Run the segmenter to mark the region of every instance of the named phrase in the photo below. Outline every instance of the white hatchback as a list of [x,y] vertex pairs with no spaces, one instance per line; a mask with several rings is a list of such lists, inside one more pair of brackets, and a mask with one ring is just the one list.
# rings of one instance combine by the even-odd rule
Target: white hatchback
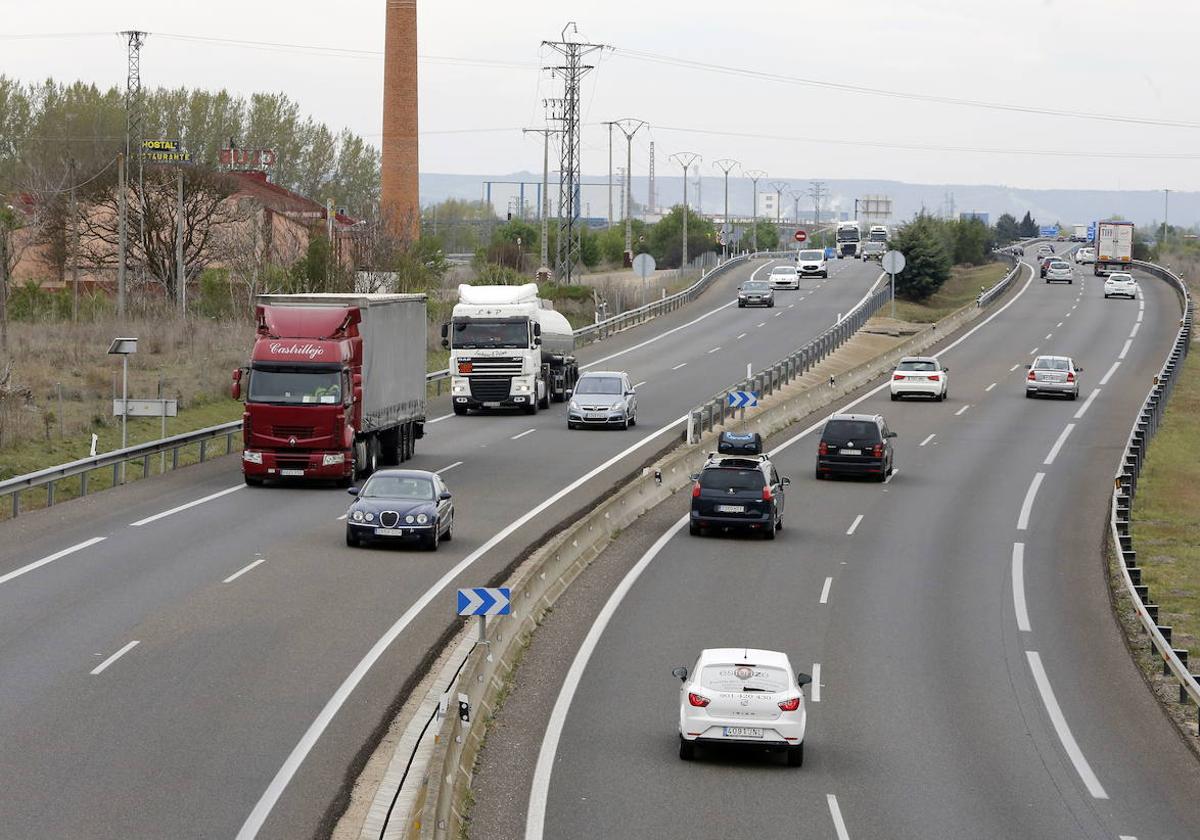
[[1075,254],[1075,260],[1077,264],[1094,264],[1095,260],[1095,250],[1089,247],[1080,247]]
[[1104,295],[1106,299],[1119,296],[1136,299],[1138,288],[1136,281],[1130,273],[1112,273],[1107,276],[1104,283]]
[[801,687],[812,682],[809,675],[795,673],[786,654],[767,650],[739,648],[703,649],[692,670],[685,667],[675,668],[672,673],[681,680],[679,724],[679,755],[682,760],[693,760],[697,744],[754,746],[764,750],[785,752],[789,766],[802,766],[806,713]]
[[772,268],[768,279],[773,289],[793,289],[798,290],[800,286],[799,277],[799,273],[795,267],[790,266],[779,266]]
[[1053,281],[1065,281],[1070,284],[1073,283],[1074,271],[1070,264],[1062,260],[1054,260],[1049,263],[1044,276],[1047,284]]
[[943,366],[936,357],[904,357],[899,362],[893,373],[890,385],[890,395],[893,402],[906,395],[925,395],[939,401],[945,400],[948,396],[948,368]]

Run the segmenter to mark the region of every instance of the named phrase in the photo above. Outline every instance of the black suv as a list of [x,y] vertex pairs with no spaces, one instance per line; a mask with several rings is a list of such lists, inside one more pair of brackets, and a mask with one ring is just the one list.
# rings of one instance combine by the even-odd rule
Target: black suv
[[[710,528],[747,530],[761,532],[765,539],[772,540],[783,526],[782,515],[785,503],[784,490],[791,482],[787,477],[781,478],[767,456],[756,454],[711,454],[700,472],[694,475],[689,530],[692,535],[700,535]],[[722,449],[730,450],[723,442]]]
[[894,451],[892,441],[896,436],[895,432],[889,431],[882,416],[878,415],[846,414],[834,414],[827,422],[821,434],[816,463],[815,475],[818,480],[838,473],[864,475],[870,475],[882,483],[894,469]]

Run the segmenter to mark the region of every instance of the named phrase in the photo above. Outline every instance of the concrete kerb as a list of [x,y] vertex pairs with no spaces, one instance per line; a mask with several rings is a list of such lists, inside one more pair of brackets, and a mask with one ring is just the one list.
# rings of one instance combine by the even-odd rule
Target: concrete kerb
[[[451,713],[443,721],[424,779],[425,791],[422,813],[395,816],[410,829],[402,837],[438,839],[458,836],[467,810],[476,757],[486,734],[486,726],[533,631],[564,590],[596,558],[620,531],[687,484],[715,443],[716,431],[705,433],[695,446],[682,443],[536,552],[516,571],[509,584],[512,590],[512,613],[489,622],[488,642],[473,648],[456,689],[469,702],[469,722]],[[857,336],[803,377],[779,390],[778,397],[746,415],[745,426],[767,437],[842,398],[891,369],[900,357],[924,351],[980,315],[983,310],[973,303],[867,361],[846,367],[855,354]],[[662,475],[661,485],[655,481],[656,472]]]

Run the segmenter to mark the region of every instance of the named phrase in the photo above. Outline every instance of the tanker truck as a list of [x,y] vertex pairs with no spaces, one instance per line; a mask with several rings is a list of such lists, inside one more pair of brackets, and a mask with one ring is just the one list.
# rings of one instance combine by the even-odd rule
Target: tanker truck
[[451,399],[455,414],[464,415],[474,409],[518,408],[529,414],[548,408],[551,401],[562,402],[573,388],[578,377],[578,367],[574,355],[574,335],[568,320],[538,297],[538,285],[530,283],[518,286],[485,286],[459,285],[459,301],[453,308],[450,322],[442,325],[442,345],[450,350]]

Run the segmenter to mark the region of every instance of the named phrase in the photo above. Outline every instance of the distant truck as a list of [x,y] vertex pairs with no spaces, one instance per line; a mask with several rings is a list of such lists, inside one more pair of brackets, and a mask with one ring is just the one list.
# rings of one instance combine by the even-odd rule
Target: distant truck
[[872,225],[869,229],[867,239],[867,243],[887,243],[889,238],[889,232],[887,227],[883,225]]
[[1087,231],[1088,225],[1084,224],[1074,224],[1071,239],[1072,242],[1087,242],[1088,240]]
[[861,232],[857,221],[842,221],[837,224],[835,240],[839,258],[851,257],[855,258],[860,255],[861,239]]
[[574,335],[568,320],[538,297],[538,285],[530,283],[518,286],[459,286],[459,301],[453,308],[450,322],[442,325],[442,344],[450,350],[451,397],[454,413],[462,416],[472,409],[519,408],[530,414],[549,407],[550,401],[563,402],[578,380],[578,366],[574,356]]
[[1131,265],[1134,237],[1134,223],[1124,221],[1101,221],[1096,223],[1095,261],[1093,267],[1095,276],[1105,276],[1112,271],[1127,271]]
[[420,294],[302,294],[259,296],[256,311],[257,333],[249,368],[234,370],[232,392],[236,400],[245,393],[242,464],[245,483],[256,487],[268,479],[332,479],[346,485],[384,465],[400,464],[414,455],[415,441],[423,436],[426,417],[426,297]]

